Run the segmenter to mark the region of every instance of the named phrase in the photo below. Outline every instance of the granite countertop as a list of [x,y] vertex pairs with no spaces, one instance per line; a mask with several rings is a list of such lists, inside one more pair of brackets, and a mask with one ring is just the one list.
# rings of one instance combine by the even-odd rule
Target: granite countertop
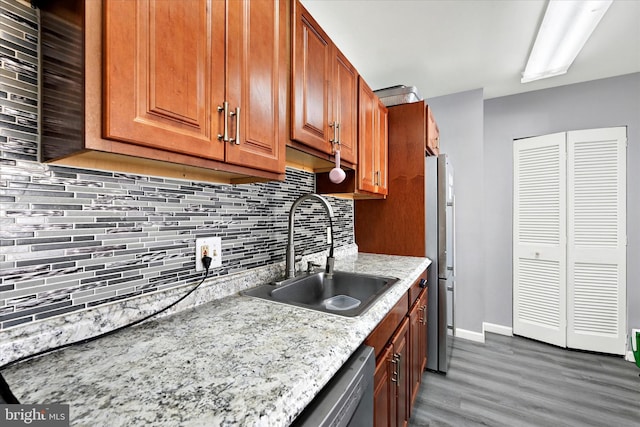
[[241,295],[226,297],[158,320],[154,320],[92,342],[68,348],[6,369],[2,373],[21,403],[69,403],[72,425],[104,426],[165,425],[287,426],[291,423],[357,348],[431,262],[425,258],[361,254],[336,261],[336,270],[393,276],[401,279],[362,316],[349,318]]

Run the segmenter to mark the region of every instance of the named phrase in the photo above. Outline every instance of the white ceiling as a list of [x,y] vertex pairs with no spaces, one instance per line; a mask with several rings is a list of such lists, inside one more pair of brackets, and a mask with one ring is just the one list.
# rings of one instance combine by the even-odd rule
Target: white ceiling
[[374,90],[400,84],[417,87],[421,95],[426,98],[483,88],[485,99],[631,73],[640,71],[640,0],[615,0],[566,75],[524,84],[519,82],[547,4],[545,0],[301,0],[307,9]]

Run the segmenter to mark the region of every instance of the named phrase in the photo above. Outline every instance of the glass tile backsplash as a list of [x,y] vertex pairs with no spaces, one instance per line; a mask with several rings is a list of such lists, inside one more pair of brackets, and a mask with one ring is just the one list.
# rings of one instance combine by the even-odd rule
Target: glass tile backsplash
[[[285,182],[233,185],[215,184],[56,166],[38,162],[38,29],[36,12],[24,1],[0,0],[0,168],[0,236],[0,330],[121,299],[196,281],[202,274],[195,272],[195,238],[218,235],[222,239],[223,267],[211,271],[214,277],[284,261],[289,207],[298,196],[315,190],[314,174],[288,168]],[[327,220],[320,204],[311,200],[297,213],[296,250],[299,255],[326,249]],[[329,197],[336,214],[334,222],[336,246],[353,244],[353,202]]]

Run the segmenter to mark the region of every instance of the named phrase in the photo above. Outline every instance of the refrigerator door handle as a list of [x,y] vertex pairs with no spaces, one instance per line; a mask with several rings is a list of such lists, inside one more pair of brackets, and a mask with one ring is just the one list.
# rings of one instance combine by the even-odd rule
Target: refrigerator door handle
[[452,240],[452,249],[451,247],[452,252],[451,265],[452,276],[456,277],[455,276],[456,252],[455,247],[456,249],[455,237],[456,239],[456,218],[455,197],[455,193],[452,197],[452,217],[451,232],[453,237]]

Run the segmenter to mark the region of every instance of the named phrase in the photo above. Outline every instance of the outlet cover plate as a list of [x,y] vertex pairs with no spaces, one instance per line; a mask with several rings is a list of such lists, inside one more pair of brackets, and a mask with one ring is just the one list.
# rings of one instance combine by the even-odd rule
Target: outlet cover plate
[[196,272],[204,271],[205,269],[202,263],[202,259],[205,248],[209,249],[207,253],[212,259],[210,269],[216,268],[222,266],[222,262],[221,237],[207,237],[205,238],[196,238],[196,251],[195,255],[196,265]]

